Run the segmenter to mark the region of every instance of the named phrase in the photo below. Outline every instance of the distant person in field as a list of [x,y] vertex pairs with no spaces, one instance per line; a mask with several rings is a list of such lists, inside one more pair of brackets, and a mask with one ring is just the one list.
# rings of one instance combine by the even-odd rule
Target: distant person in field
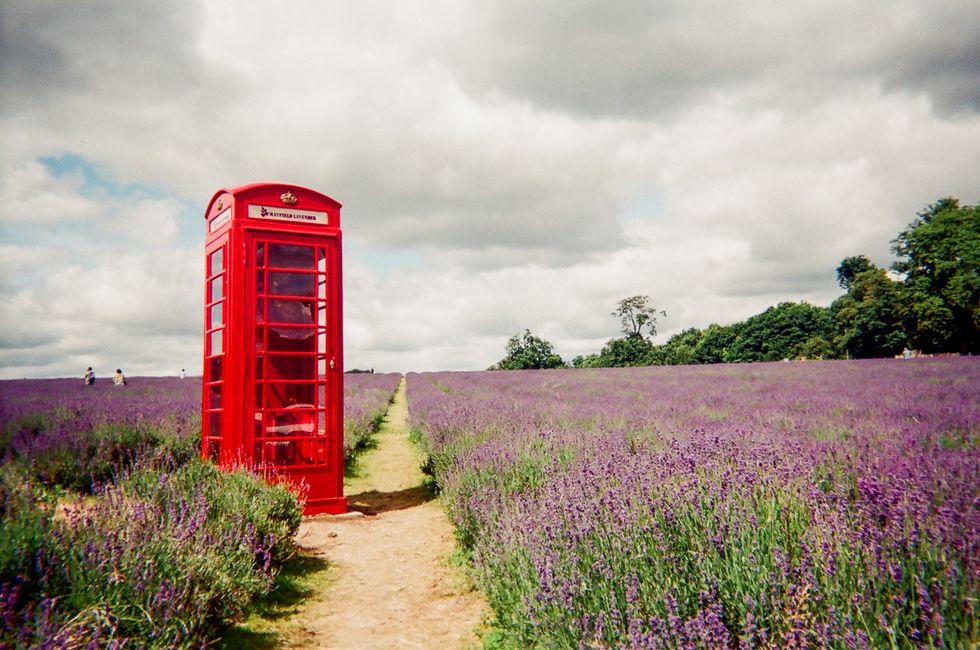
[[180,378],[182,379],[186,378],[186,370],[182,368]]
[[88,367],[84,375],[84,382],[86,386],[94,385],[95,381],[95,374],[92,367]]
[[127,383],[126,379],[121,370],[117,368],[113,377],[113,381],[116,386],[123,386]]

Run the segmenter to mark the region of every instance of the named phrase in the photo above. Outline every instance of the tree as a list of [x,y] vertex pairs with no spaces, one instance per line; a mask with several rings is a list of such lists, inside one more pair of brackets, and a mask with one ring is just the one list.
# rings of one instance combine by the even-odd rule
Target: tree
[[603,367],[602,360],[599,354],[592,353],[587,355],[579,355],[573,358],[571,365],[575,368],[592,368]]
[[693,352],[693,362],[701,364],[725,363],[729,348],[737,341],[740,330],[740,324],[737,324],[726,326],[712,324],[704,331]]
[[823,338],[829,347],[834,331],[834,320],[828,308],[814,306],[807,303],[783,302],[741,323],[737,339],[726,348],[725,361],[734,362],[775,361],[787,358],[793,359],[805,356],[804,349],[810,350],[815,346],[814,337]]
[[845,290],[849,290],[854,278],[860,273],[876,268],[874,264],[864,255],[859,255],[848,257],[843,259],[840,265],[836,270],[838,284]]
[[870,358],[895,356],[904,348],[908,338],[902,323],[904,292],[901,284],[889,278],[885,270],[873,266],[869,269],[856,274],[849,283],[848,293],[835,300],[830,307],[837,325],[836,343],[852,358]]
[[637,295],[620,300],[611,315],[620,318],[623,332],[627,338],[643,338],[643,330],[647,329],[651,337],[656,334],[656,326],[657,314],[666,317],[666,311],[658,310],[650,304],[650,297],[643,295]]
[[523,335],[515,335],[510,338],[506,346],[507,356],[499,362],[490,368],[490,370],[509,370],[557,368],[567,367],[560,356],[554,352],[551,343],[532,334],[527,328]]
[[692,327],[672,336],[664,345],[657,348],[655,359],[658,363],[666,365],[682,365],[694,363],[694,352],[702,338],[702,332],[697,328]]
[[927,352],[958,351],[962,353],[980,353],[980,206],[960,206],[958,199],[946,197],[929,206],[892,241],[892,251],[901,258],[892,268],[903,274],[907,295],[906,324],[914,347]]
[[645,338],[641,336],[626,336],[628,337],[610,339],[599,354],[598,363],[601,367],[620,367],[649,365],[653,362],[650,357],[653,350],[652,344]]

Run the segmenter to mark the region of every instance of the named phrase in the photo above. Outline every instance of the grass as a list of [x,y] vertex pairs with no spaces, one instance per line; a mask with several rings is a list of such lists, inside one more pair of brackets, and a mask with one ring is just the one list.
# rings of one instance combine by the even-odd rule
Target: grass
[[248,649],[263,650],[282,647],[286,637],[298,636],[302,631],[300,623],[292,619],[302,612],[302,606],[318,593],[315,585],[326,580],[329,563],[321,558],[298,553],[284,563],[270,592],[254,602],[249,616],[243,621],[227,629],[215,647],[226,650],[244,650]]

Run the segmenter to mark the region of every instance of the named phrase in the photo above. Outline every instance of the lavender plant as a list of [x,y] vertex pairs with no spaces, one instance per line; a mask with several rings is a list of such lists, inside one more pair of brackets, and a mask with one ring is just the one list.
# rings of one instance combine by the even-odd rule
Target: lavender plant
[[371,436],[376,432],[384,418],[402,377],[399,373],[359,373],[345,375],[344,398],[344,450],[345,460],[349,462],[362,450],[370,445]]
[[[200,382],[168,378],[133,378],[125,389],[108,385],[88,387],[70,379],[0,382],[0,552],[0,647],[198,647],[214,640],[226,624],[241,617],[256,596],[268,591],[278,566],[294,552],[294,535],[302,515],[296,496],[281,486],[271,486],[247,472],[222,472],[198,459],[199,449]],[[49,486],[92,492],[93,497],[77,497]]]
[[971,358],[589,370],[413,374],[407,376],[411,414],[479,582],[491,602],[504,637],[517,647],[974,647],[980,640],[975,607],[980,590],[980,402],[980,362]]
[[144,470],[105,490],[98,498],[78,503],[50,502],[27,481],[6,471],[0,492],[4,505],[2,539],[11,541],[0,546],[0,642],[25,647],[116,647],[187,648],[209,643],[224,625],[241,617],[254,597],[269,590],[279,561],[291,550],[292,538],[302,513],[295,496],[283,488],[267,486],[262,480],[246,472],[220,472],[210,465],[196,460],[172,472]]

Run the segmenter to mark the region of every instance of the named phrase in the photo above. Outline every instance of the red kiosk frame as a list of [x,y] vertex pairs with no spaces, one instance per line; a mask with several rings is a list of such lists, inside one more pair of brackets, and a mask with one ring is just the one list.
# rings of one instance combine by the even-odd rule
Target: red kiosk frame
[[203,401],[202,405],[202,455],[227,468],[246,466],[263,473],[272,480],[284,480],[306,495],[304,514],[347,512],[343,488],[343,373],[340,203],[321,193],[294,185],[267,182],[217,191],[206,209]]

